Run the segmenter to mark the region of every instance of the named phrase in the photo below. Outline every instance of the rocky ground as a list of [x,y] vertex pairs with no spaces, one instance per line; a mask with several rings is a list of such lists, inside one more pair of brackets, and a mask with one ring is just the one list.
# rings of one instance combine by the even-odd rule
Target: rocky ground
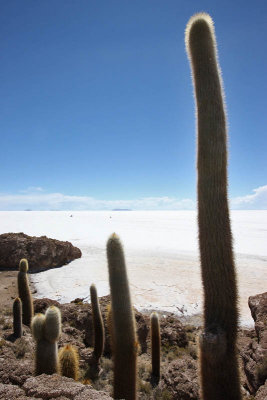
[[[24,334],[22,338],[15,340],[12,335],[12,300],[16,295],[16,287],[15,283],[16,273],[12,272],[2,272],[0,278],[1,307],[0,326],[0,399],[18,400],[35,399],[79,400],[92,399],[108,399],[112,391],[112,364],[110,339],[107,327],[107,307],[110,302],[109,296],[100,298],[100,303],[105,325],[106,338],[104,356],[101,361],[101,374],[97,380],[88,379],[88,366],[92,352],[93,339],[92,332],[92,319],[91,306],[78,299],[74,302],[69,304],[61,304],[48,299],[39,299],[34,301],[35,312],[44,312],[48,306],[54,304],[60,308],[62,315],[62,332],[59,342],[59,348],[68,343],[77,347],[79,354],[80,377],[79,382],[57,375],[50,376],[44,375],[34,377],[34,352],[35,344],[29,328],[24,325]],[[149,316],[136,311],[136,317],[139,345],[138,368],[138,399],[164,399],[195,400],[200,399],[197,372],[198,357],[197,350],[197,339],[200,328],[180,322],[174,315],[161,316],[161,356],[162,360],[161,371],[161,378],[158,386],[153,387],[151,383],[151,364],[150,347]],[[249,304],[255,323],[255,329],[240,329],[238,345],[242,385],[244,399],[267,400],[267,357],[267,292],[266,293],[249,298]]]

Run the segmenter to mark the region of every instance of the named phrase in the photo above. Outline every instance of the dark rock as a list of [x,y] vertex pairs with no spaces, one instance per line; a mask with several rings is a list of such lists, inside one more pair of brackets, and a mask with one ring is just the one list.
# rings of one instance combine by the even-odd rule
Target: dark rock
[[19,261],[23,258],[27,259],[29,263],[29,272],[36,272],[64,265],[82,256],[81,250],[73,246],[70,242],[47,238],[46,236],[37,237],[33,236],[29,236],[23,233],[6,233],[0,235],[0,269],[18,269],[19,265]]
[[188,341],[186,333],[183,325],[179,320],[177,317],[168,316],[165,318],[161,318],[160,321],[161,340],[161,344],[166,346],[167,345],[174,346],[185,347],[188,345]]
[[248,300],[248,304],[250,308],[252,316],[255,322],[255,329],[258,339],[259,343],[266,349],[267,349],[267,292],[265,292],[265,293],[254,296],[250,296]]
[[267,377],[267,291],[265,293],[250,297],[248,302],[252,316],[255,322],[255,335],[240,351],[244,367],[244,371],[247,379],[246,386],[251,394],[255,395],[260,386],[264,384]]
[[38,299],[34,300],[34,312],[35,314],[40,313],[45,313],[46,309],[52,305],[57,307],[60,308],[60,304],[57,301],[46,298],[41,298],[43,299]]

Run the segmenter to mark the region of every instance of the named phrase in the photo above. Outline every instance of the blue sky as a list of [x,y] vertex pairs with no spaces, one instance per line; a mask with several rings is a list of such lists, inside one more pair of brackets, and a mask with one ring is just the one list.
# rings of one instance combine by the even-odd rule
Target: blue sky
[[189,66],[184,47],[184,29],[190,16],[199,11],[207,11],[214,19],[227,102],[230,141],[229,178],[229,194],[233,208],[267,209],[267,164],[266,160],[267,136],[266,90],[267,48],[266,1],[228,1],[110,0],[60,0],[54,1],[26,0],[1,1],[0,26],[0,113],[0,163],[0,209],[107,209],[121,207],[137,209],[179,209],[195,207],[196,189],[194,104]]

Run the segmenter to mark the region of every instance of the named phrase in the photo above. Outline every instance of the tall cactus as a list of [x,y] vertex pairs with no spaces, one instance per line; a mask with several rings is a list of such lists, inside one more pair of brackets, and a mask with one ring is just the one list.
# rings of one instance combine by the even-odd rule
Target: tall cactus
[[152,366],[152,383],[154,384],[158,384],[160,377],[160,351],[161,343],[160,330],[158,314],[154,312],[153,312],[150,319],[151,325],[151,344]]
[[85,376],[90,379],[94,380],[98,378],[100,371],[100,358],[102,355],[104,347],[104,328],[103,321],[98,300],[96,287],[93,283],[90,288],[90,292],[91,300],[93,321],[94,341],[94,350],[91,357],[88,361],[88,368]]
[[22,324],[22,305],[21,301],[19,297],[18,297],[14,300],[13,305],[13,334],[15,338],[19,338],[21,337],[23,333]]
[[61,315],[59,309],[54,306],[50,306],[46,311],[45,315],[41,314],[37,314],[32,321],[32,332],[33,336],[36,341],[35,364],[35,374],[39,375],[43,373],[50,375],[59,372],[58,349],[57,342],[59,338],[61,331]]
[[97,363],[102,355],[104,347],[104,328],[103,321],[101,313],[98,299],[96,286],[93,283],[90,287],[90,293],[92,309],[93,322],[94,332],[94,349],[93,353]]
[[205,400],[241,400],[238,366],[236,351],[236,345],[238,318],[237,299],[237,288],[232,246],[232,240],[227,195],[227,140],[226,119],[222,81],[217,55],[215,33],[212,18],[207,14],[201,13],[192,16],[187,25],[185,35],[186,48],[191,65],[195,94],[197,113],[198,141],[198,157],[197,161],[198,175],[198,209],[199,241],[201,261],[202,281],[204,289],[204,331],[200,339],[201,359],[201,377],[202,395]]
[[18,279],[18,288],[19,296],[21,300],[22,304],[22,320],[24,325],[30,326],[32,318],[34,313],[33,308],[33,303],[29,285],[28,277],[27,273],[28,269],[28,261],[25,259],[21,259],[20,262],[19,266]]
[[114,349],[114,399],[136,400],[136,370],[137,342],[135,328],[135,322],[131,300],[127,273],[122,245],[117,234],[112,234],[107,243],[107,252],[109,275],[109,280],[111,293],[112,315],[112,325],[113,335],[112,340]]

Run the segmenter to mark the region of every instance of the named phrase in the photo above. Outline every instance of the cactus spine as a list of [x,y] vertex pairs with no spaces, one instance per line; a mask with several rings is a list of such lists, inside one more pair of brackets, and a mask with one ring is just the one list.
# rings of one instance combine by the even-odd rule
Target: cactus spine
[[160,377],[160,347],[161,345],[160,330],[158,314],[154,312],[154,313],[151,314],[151,343],[152,365],[152,383],[157,384],[158,384]]
[[107,252],[109,275],[109,279],[111,294],[113,335],[112,340],[114,349],[114,399],[136,400],[136,370],[137,342],[135,328],[135,322],[131,300],[124,255],[122,245],[117,235],[113,233],[107,243]]
[[17,297],[14,301],[13,304],[13,334],[15,338],[19,338],[21,337],[23,333],[22,326],[22,304],[20,298]]
[[94,349],[93,353],[95,358],[98,363],[101,356],[102,356],[104,345],[104,328],[103,321],[101,313],[98,299],[96,286],[93,283],[90,288],[90,292],[92,309],[93,322],[94,332]]
[[50,375],[59,372],[58,351],[57,344],[61,331],[61,315],[59,309],[54,306],[50,306],[46,311],[45,315],[41,314],[37,314],[32,321],[32,332],[33,336],[36,341],[35,368],[35,374],[39,375],[43,373]]
[[33,303],[31,294],[29,286],[28,275],[27,277],[28,265],[28,261],[25,259],[21,259],[19,266],[18,281],[18,288],[19,296],[21,300],[22,304],[22,320],[24,325],[30,326],[32,318],[34,313],[33,310]]
[[204,331],[200,337],[201,360],[201,377],[202,395],[205,400],[241,400],[237,357],[236,352],[236,344],[238,317],[237,302],[237,288],[232,246],[232,240],[227,195],[227,142],[226,119],[223,97],[222,80],[218,63],[214,28],[212,18],[207,14],[201,13],[191,17],[187,25],[185,37],[187,51],[192,70],[197,112],[198,140],[198,157],[197,161],[198,175],[198,209],[199,241],[201,261],[202,281],[204,289]]
[[79,374],[79,360],[77,350],[71,345],[67,345],[60,349],[59,354],[60,371],[62,376],[68,377],[74,379],[74,380],[78,380]]

